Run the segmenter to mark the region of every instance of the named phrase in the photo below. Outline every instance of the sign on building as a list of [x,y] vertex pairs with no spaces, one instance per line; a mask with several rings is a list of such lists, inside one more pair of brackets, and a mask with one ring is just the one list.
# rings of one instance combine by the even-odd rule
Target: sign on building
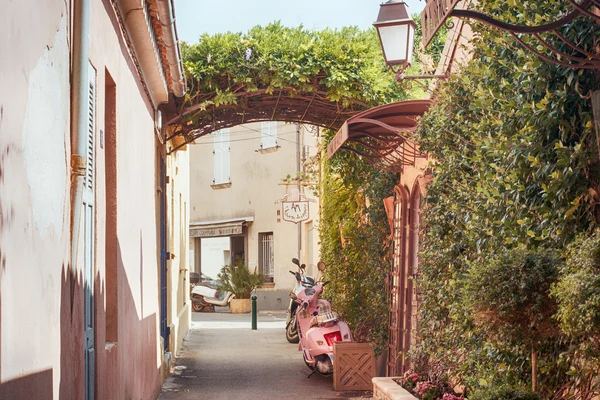
[[309,218],[309,201],[282,201],[282,208],[283,220],[285,221],[297,223],[308,220]]
[[194,229],[190,230],[190,237],[211,237],[228,236],[242,234],[242,224],[234,226],[218,227],[204,228]]

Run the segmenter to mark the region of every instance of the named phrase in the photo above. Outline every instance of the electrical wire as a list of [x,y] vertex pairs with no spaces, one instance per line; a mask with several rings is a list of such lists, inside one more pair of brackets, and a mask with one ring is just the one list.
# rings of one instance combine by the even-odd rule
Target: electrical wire
[[[261,137],[254,137],[237,139],[233,139],[221,141],[213,141],[199,142],[193,143],[199,145],[224,143],[239,142],[243,141],[254,140],[262,138],[263,133],[258,130],[245,125],[244,124],[244,128],[258,133],[261,133]],[[282,133],[278,135],[266,135],[271,136],[275,136],[276,140],[280,139],[287,142],[294,144],[298,144],[298,142],[280,137],[284,135],[295,134],[295,129],[294,131]],[[247,132],[236,132],[236,134],[247,134]],[[305,146],[313,148],[317,148],[317,146],[305,145]],[[207,135],[203,137],[207,137]]]

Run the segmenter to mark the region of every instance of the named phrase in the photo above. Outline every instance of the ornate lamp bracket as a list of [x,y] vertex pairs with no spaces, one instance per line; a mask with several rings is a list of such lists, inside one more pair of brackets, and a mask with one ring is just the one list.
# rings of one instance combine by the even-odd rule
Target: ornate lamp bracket
[[[600,69],[600,51],[598,47],[591,51],[587,51],[561,33],[560,29],[577,18],[583,16],[593,19],[596,23],[600,23],[600,15],[591,10],[600,8],[600,0],[583,0],[579,3],[575,0],[566,0],[574,8],[567,14],[553,22],[536,26],[517,25],[497,20],[483,13],[471,10],[454,9],[459,0],[432,0],[426,6],[421,16],[423,29],[423,45],[427,45],[442,25],[446,24],[447,19],[451,17],[474,19],[496,28],[507,32],[517,40],[523,47],[545,60],[559,65],[576,69]],[[568,53],[560,50],[546,39],[549,35],[553,35],[558,41],[563,43],[572,51]],[[534,46],[523,40],[523,35],[531,35],[538,43]],[[548,51],[539,50],[540,46]],[[548,34],[546,38],[542,34]]]

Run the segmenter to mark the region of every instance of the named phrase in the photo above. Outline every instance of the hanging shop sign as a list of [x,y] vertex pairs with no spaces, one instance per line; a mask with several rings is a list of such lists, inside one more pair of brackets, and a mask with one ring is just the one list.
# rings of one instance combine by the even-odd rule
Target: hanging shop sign
[[282,208],[283,220],[285,221],[297,223],[308,220],[309,218],[309,201],[282,201]]

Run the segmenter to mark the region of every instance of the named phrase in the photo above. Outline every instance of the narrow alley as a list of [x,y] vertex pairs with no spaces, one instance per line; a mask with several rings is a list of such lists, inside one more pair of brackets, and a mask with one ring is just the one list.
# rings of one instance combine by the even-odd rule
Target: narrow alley
[[327,378],[315,374],[308,378],[309,370],[304,364],[296,344],[291,344],[286,341],[284,332],[286,311],[274,312],[259,312],[258,317],[257,330],[251,330],[250,314],[212,313],[193,313],[191,330],[175,363],[174,372],[165,382],[159,400],[208,399],[212,400],[247,399],[280,399],[291,398],[301,393],[302,398],[307,400],[330,399],[371,398],[368,392],[334,392],[331,377]]

